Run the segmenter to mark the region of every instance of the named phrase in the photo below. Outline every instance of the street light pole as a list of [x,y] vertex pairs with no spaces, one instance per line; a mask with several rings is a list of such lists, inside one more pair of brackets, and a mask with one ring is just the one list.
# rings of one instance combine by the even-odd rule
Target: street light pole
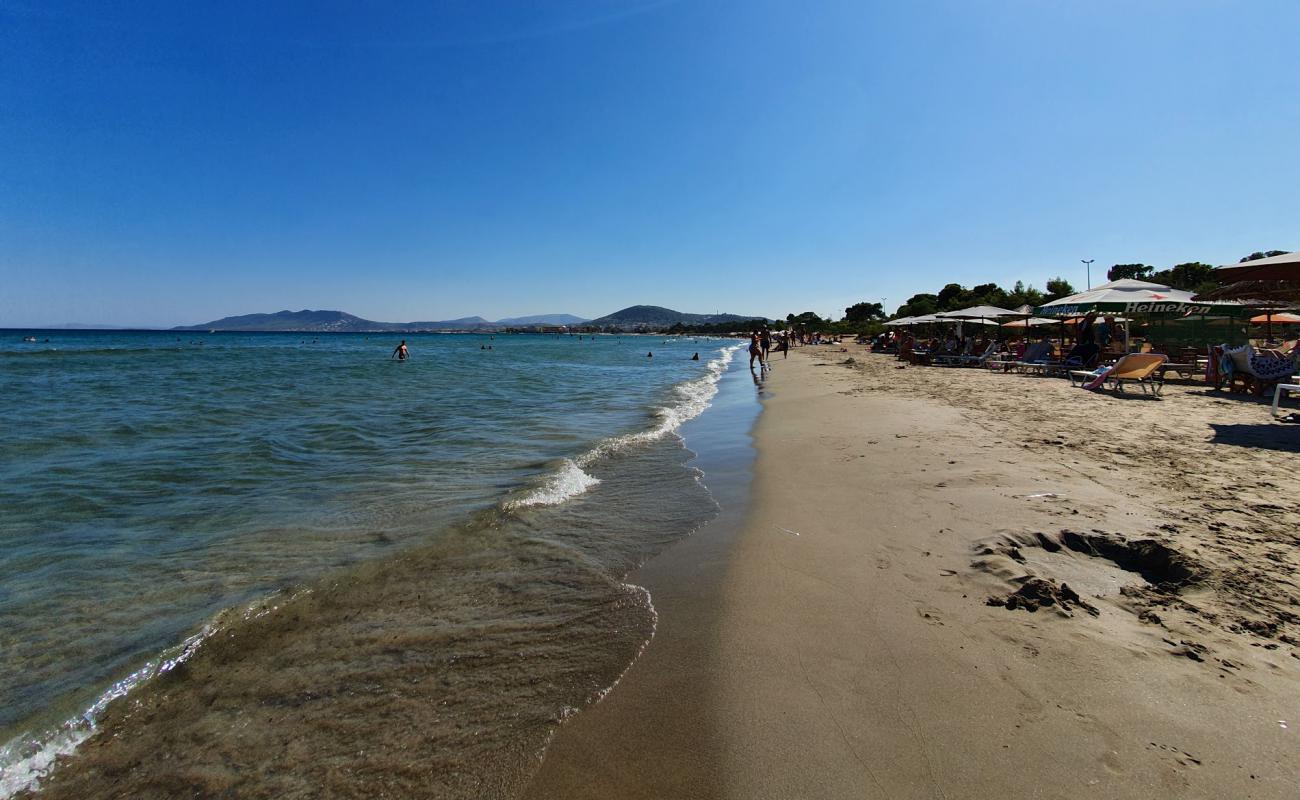
[[1091,286],[1090,273],[1090,269],[1091,263],[1093,263],[1095,259],[1081,259],[1081,263],[1085,263],[1087,270],[1087,287],[1090,291]]

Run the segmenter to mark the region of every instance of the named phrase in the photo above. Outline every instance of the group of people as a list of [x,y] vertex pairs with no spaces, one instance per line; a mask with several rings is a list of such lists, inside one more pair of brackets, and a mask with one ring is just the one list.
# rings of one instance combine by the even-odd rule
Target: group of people
[[788,351],[794,336],[788,332],[781,332],[773,333],[766,327],[752,331],[748,350],[749,354],[749,366],[753,371],[756,358],[761,368],[767,369],[769,365],[770,354],[773,350],[783,353],[783,357],[788,357]]

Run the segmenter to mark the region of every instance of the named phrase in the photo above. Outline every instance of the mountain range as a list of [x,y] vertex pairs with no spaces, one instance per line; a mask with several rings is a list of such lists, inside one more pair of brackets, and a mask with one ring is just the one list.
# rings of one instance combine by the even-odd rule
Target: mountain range
[[342,311],[305,309],[301,311],[283,311],[226,317],[203,324],[188,326],[179,326],[174,330],[204,330],[258,332],[347,332],[469,330],[488,328],[529,327],[579,324],[585,321],[581,318],[566,314],[539,315],[490,321],[480,316],[473,316],[449,320],[396,323],[367,320]]
[[691,314],[656,306],[637,305],[629,307],[597,319],[588,321],[570,314],[548,314],[518,317],[490,321],[478,315],[450,320],[397,323],[368,320],[341,311],[323,310],[280,311],[227,317],[202,324],[187,326],[178,326],[173,330],[202,330],[260,332],[399,332],[528,328],[555,326],[580,326],[607,329],[630,330],[665,328],[677,324],[710,324],[745,321],[759,318],[728,314]]

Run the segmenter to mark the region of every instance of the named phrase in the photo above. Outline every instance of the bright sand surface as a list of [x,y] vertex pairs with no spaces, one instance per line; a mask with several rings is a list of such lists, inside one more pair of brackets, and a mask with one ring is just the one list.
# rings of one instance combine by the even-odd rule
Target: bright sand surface
[[[650,589],[661,618],[655,639],[611,694],[561,728],[528,792],[531,798],[1183,798],[1292,798],[1300,796],[1300,557],[1300,480],[1294,469],[1300,426],[1271,422],[1266,405],[1208,393],[1203,384],[1169,385],[1162,401],[1087,393],[1058,379],[912,366],[851,346],[806,348],[776,362],[755,436],[758,453],[749,508],[727,507],[717,522],[671,548],[629,579]],[[1066,583],[1096,614],[1076,603],[1026,610],[1013,593],[1043,588],[1063,594]]]

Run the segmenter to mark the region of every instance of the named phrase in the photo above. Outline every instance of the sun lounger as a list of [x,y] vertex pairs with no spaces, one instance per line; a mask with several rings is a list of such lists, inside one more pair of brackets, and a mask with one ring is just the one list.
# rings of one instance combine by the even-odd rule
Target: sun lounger
[[1020,359],[1012,363],[1012,367],[1022,372],[1032,371],[1051,363],[1052,344],[1045,342],[1040,342],[1029,345]]
[[998,345],[994,342],[990,342],[983,353],[963,356],[959,358],[958,364],[961,366],[971,366],[978,367],[983,365],[994,355]]
[[1279,416],[1279,402],[1283,392],[1300,393],[1300,384],[1292,384],[1280,383],[1276,385],[1272,407],[1272,414],[1275,418]]
[[1163,388],[1163,379],[1160,368],[1169,359],[1164,354],[1129,354],[1120,359],[1105,375],[1105,382],[1117,393],[1123,393],[1124,383],[1138,383],[1142,388],[1144,393],[1150,392],[1153,396],[1158,396]]

